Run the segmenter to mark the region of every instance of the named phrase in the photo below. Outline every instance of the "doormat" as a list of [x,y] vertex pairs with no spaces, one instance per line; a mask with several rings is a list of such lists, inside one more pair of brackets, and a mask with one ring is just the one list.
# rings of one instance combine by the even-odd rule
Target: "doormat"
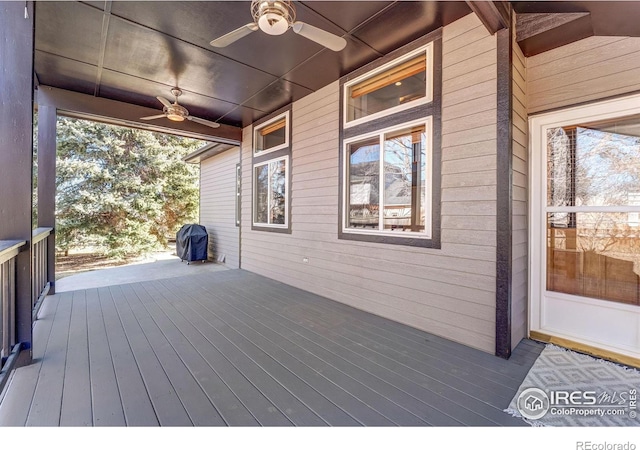
[[638,396],[640,389],[640,371],[638,370],[548,344],[542,352],[528,373],[505,412],[522,419],[532,426],[581,426],[586,427],[609,426],[640,426]]

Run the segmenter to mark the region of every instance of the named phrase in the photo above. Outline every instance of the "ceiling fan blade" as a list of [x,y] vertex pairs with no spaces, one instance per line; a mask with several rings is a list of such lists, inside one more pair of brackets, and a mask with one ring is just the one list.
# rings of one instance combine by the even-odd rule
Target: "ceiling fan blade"
[[187,119],[213,128],[217,128],[220,127],[220,124],[196,117],[192,116],[187,116]]
[[156,97],[164,106],[169,107],[172,105],[171,102],[164,98],[159,96]]
[[345,48],[347,41],[343,38],[311,25],[298,21],[292,25],[293,31],[298,34],[330,49],[337,52]]
[[225,47],[242,38],[257,30],[258,26],[253,22],[243,26],[224,35],[218,38],[211,41],[210,45],[220,48]]
[[149,116],[140,118],[140,120],[152,120],[160,118],[164,118],[166,116],[163,114],[158,114],[160,115]]

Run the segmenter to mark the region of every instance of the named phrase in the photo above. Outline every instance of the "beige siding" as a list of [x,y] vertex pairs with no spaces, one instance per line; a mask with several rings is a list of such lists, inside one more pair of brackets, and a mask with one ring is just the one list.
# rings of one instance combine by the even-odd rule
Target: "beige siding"
[[201,184],[200,223],[206,227],[209,235],[209,254],[212,259],[217,260],[219,256],[224,255],[226,265],[231,268],[239,268],[239,227],[235,225],[236,197],[236,165],[239,161],[239,150],[235,148],[207,159],[201,162]]
[[285,234],[251,230],[251,126],[244,129],[243,150],[243,211],[242,234],[242,267],[246,269],[388,318],[416,327],[492,353],[495,346],[496,191],[496,38],[489,35],[475,15],[470,15],[443,29],[443,71],[442,174],[442,249],[429,249],[344,240],[338,240],[339,146],[339,86],[336,82],[293,104],[292,187],[292,234]]
[[529,114],[555,108],[562,107],[640,90],[640,37],[607,37],[595,36],[531,57],[527,59],[527,103]]
[[512,127],[513,149],[512,212],[513,217],[512,228],[512,347],[516,346],[527,334],[528,318],[528,126],[526,100],[527,61],[516,42],[514,32],[513,53],[512,57],[513,63],[512,72],[513,76],[512,93],[513,123]]

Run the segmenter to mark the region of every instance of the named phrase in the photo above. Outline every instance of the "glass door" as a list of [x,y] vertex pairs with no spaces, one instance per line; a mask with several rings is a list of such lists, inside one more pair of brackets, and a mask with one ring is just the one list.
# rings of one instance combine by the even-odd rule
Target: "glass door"
[[530,329],[634,357],[640,356],[640,112],[628,107],[629,103],[619,101],[558,112],[531,119],[532,149],[531,223],[532,285]]

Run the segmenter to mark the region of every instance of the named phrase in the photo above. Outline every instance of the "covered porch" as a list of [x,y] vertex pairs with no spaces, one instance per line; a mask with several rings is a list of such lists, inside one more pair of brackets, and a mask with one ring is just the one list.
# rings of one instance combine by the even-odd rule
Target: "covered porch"
[[543,346],[528,340],[521,342],[508,361],[243,270],[224,270],[201,274],[58,293],[45,299],[34,328],[33,364],[15,370],[0,404],[0,426],[389,426],[520,426],[526,423],[503,413]]

